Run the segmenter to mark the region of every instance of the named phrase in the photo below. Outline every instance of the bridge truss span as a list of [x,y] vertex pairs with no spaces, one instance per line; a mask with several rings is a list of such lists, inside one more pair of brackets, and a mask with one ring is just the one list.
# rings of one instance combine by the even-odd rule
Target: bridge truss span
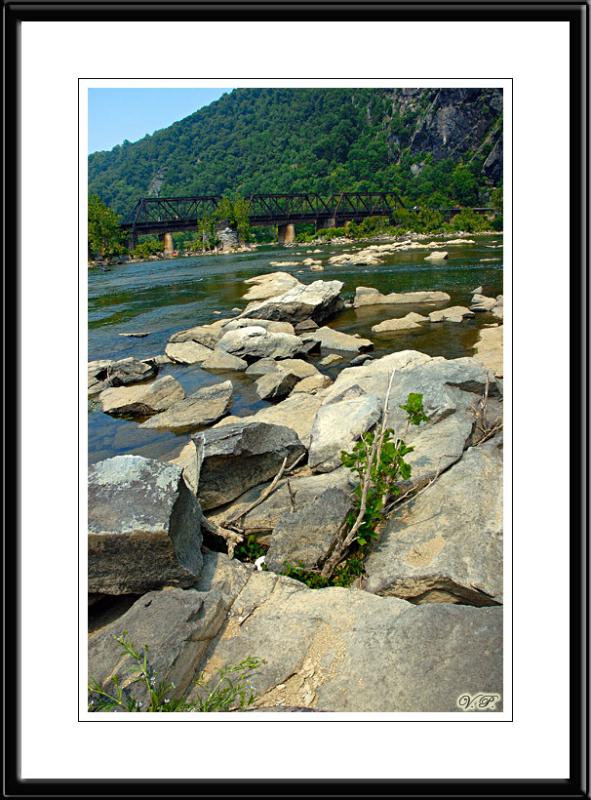
[[[346,192],[326,194],[308,192],[304,193],[291,193],[253,194],[245,197],[249,208],[249,221],[252,226],[276,225],[280,228],[301,223],[315,223],[317,228],[338,226],[350,221],[359,221],[372,216],[382,216],[394,221],[396,209],[404,205],[396,192]],[[201,195],[186,197],[146,197],[139,200],[129,218],[122,226],[134,240],[141,234],[164,234],[179,231],[195,230],[198,219],[215,212],[222,199],[222,195]]]

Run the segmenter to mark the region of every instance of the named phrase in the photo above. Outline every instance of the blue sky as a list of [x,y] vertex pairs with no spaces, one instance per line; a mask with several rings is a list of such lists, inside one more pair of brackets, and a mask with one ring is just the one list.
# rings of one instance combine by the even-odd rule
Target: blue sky
[[148,134],[168,126],[174,122],[183,118],[220,97],[232,89],[138,88],[94,88],[88,90],[88,123],[89,153],[101,150],[109,150],[126,139],[133,142]]

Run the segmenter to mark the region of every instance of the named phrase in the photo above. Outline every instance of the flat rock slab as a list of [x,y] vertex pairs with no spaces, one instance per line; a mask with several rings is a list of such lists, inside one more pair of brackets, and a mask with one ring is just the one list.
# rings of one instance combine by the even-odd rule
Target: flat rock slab
[[415,499],[398,507],[387,525],[375,549],[366,560],[367,591],[383,595],[400,597],[418,602],[451,602],[491,605],[502,602],[502,515],[503,479],[502,448],[494,438],[485,444],[468,449],[460,460]]
[[114,416],[138,416],[143,417],[158,413],[165,410],[186,396],[180,383],[171,376],[166,376],[151,383],[109,388],[101,392],[99,398],[102,410]]
[[303,335],[304,341],[312,341],[320,343],[322,350],[337,350],[349,352],[362,352],[373,349],[373,343],[368,339],[363,338],[358,335],[351,335],[326,327],[321,327],[314,331]]
[[298,382],[293,389],[291,394],[293,395],[299,393],[306,393],[315,394],[331,385],[332,381],[328,376],[319,374],[302,379]]
[[224,325],[223,332],[225,333],[229,331],[242,329],[241,328],[254,326],[261,327],[270,332],[275,333],[287,333],[293,335],[295,334],[294,326],[287,322],[283,322],[264,319],[245,319],[241,318],[232,320]]
[[397,318],[386,320],[372,327],[372,332],[377,334],[390,333],[395,333],[399,331],[420,330],[421,328],[420,322],[428,321],[428,318],[412,312],[401,318]]
[[211,349],[215,348],[217,342],[221,335],[222,327],[226,320],[219,320],[211,324],[198,326],[178,332],[170,337],[169,342],[176,343],[195,342]]
[[307,319],[312,319],[318,324],[344,308],[344,302],[341,297],[341,291],[344,284],[340,281],[325,281],[319,280],[307,285],[298,283],[284,293],[268,297],[260,302],[250,303],[242,314],[243,318],[254,318],[286,321],[295,324]]
[[218,348],[248,361],[264,358],[290,358],[304,351],[302,339],[291,334],[285,333],[273,333],[259,326],[254,325],[229,331],[222,336],[218,343]]
[[185,587],[192,585],[202,566],[200,512],[199,504],[184,482],[180,467],[137,456],[128,455],[111,458],[89,467],[88,502],[89,593],[116,594],[139,594],[164,585]]
[[448,308],[434,311],[429,313],[429,320],[433,323],[447,321],[461,323],[464,319],[474,317],[474,312],[465,307],[459,306],[453,306]]
[[224,382],[205,387],[173,405],[166,410],[143,423],[141,427],[162,430],[167,430],[177,433],[190,432],[212,424],[220,419],[229,410],[232,401],[233,383],[229,380]]
[[335,353],[331,353],[319,360],[319,364],[326,367],[331,366],[342,361],[344,357]]
[[502,379],[503,375],[503,325],[496,327],[484,328],[479,331],[479,339],[475,346],[475,358],[479,361],[497,377]]
[[165,353],[173,362],[190,365],[202,363],[212,355],[212,349],[197,342],[190,340],[190,341],[175,343],[168,343],[165,349]]
[[288,372],[296,376],[301,379],[320,374],[315,366],[301,359],[287,359],[277,360],[270,358],[266,358],[256,361],[247,368],[246,373],[249,377],[256,377],[270,373]]
[[449,257],[447,251],[435,251],[426,256],[424,260],[436,261],[445,260]]
[[228,503],[251,487],[275,476],[286,458],[288,465],[294,463],[297,457],[305,453],[305,449],[294,430],[286,427],[256,421],[248,424],[238,423],[214,428],[192,437],[200,449],[200,470],[197,483],[198,496],[204,509],[210,509]]
[[288,397],[275,405],[264,408],[252,415],[244,417],[230,416],[221,420],[215,427],[238,423],[245,424],[252,422],[264,422],[289,427],[296,433],[299,439],[306,448],[309,446],[311,431],[314,419],[322,401],[319,397],[313,395],[301,393],[292,394]]
[[426,291],[399,293],[381,294],[378,290],[367,287],[357,287],[354,302],[354,307],[359,307],[373,305],[402,304],[427,304],[447,302],[450,300],[450,295],[444,292],[438,291]]
[[[257,707],[276,708],[296,706],[328,711],[359,712],[464,712],[457,702],[464,694],[494,693],[500,696],[493,710],[502,711],[502,609],[498,607],[480,608],[456,605],[414,605],[394,597],[380,597],[363,591],[337,588],[310,590],[301,583],[266,572],[252,572],[231,607],[226,623],[199,666],[210,680],[224,667],[252,655],[265,661],[252,677]],[[216,568],[205,583],[211,589],[220,584],[227,586],[232,562],[220,554],[215,557]]]

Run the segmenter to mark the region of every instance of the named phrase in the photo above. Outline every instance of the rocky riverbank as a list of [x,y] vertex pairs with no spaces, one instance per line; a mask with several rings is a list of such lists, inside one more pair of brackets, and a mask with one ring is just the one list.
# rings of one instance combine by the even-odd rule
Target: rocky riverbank
[[[461,695],[502,694],[502,296],[488,297],[475,286],[470,307],[451,306],[446,292],[382,293],[358,286],[353,305],[381,308],[384,319],[371,331],[392,337],[392,352],[376,359],[373,340],[331,328],[331,320],[347,306],[340,280],[318,280],[305,285],[292,273],[276,271],[245,280],[245,305],[236,315],[172,333],[163,354],[144,359],[99,360],[88,364],[89,398],[106,414],[135,419],[139,425],[186,436],[186,447],[171,463],[127,454],[93,464],[89,474],[89,600],[92,604],[89,649],[89,674],[106,684],[117,672],[123,681],[129,665],[113,637],[125,631],[138,646],[149,645],[153,669],[174,683],[175,696],[191,699],[199,672],[212,679],[226,666],[253,656],[264,661],[254,676],[255,708],[279,711],[295,707],[327,711],[458,711]],[[396,430],[413,449],[407,457],[412,472],[400,482],[360,573],[348,588],[313,589],[283,574],[289,564],[318,575],[339,546],[355,505],[356,476],[341,463],[341,453],[350,451],[361,436],[381,426]],[[395,346],[397,328],[460,325],[478,313],[490,320],[473,357],[449,359]],[[230,416],[233,374],[252,382],[257,395],[271,404],[247,416]],[[176,379],[159,371],[166,364],[199,365],[221,379],[188,395]],[[402,407],[411,393],[421,394],[426,420],[407,431]],[[323,362],[337,365],[333,379],[319,369]],[[418,245],[431,253],[443,245],[430,240]],[[265,559],[256,559],[243,547],[248,540]],[[380,246],[361,257],[380,259]]]

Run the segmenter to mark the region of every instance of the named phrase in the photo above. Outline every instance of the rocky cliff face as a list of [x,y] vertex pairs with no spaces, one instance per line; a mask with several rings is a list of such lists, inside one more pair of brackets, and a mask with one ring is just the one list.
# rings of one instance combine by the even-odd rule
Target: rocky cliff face
[[[403,89],[392,91],[392,118],[396,120],[396,115],[415,115],[415,122],[409,144],[409,151],[414,154],[429,152],[436,159],[460,157],[470,153],[477,155],[499,141],[501,133],[500,116],[502,112],[502,89],[457,89],[423,90]],[[401,147],[401,141],[393,134],[390,139]]]

